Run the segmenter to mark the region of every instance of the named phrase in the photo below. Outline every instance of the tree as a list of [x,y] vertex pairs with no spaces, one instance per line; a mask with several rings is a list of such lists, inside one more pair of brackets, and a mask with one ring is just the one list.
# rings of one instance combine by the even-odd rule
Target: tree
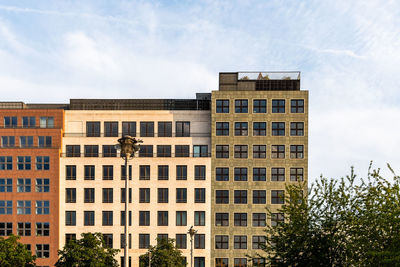
[[172,266],[177,267],[182,267],[186,266],[185,259],[182,255],[181,251],[175,248],[173,239],[161,238],[157,238],[157,246],[150,246],[148,252],[140,256],[140,267],[145,267],[149,266],[149,252],[150,254],[151,262],[151,266],[164,267],[168,267]]
[[[352,169],[351,174],[339,180],[320,177],[308,192],[306,184],[301,182],[286,187],[285,203],[277,212],[285,214],[285,220],[275,226],[267,225],[266,230],[266,244],[262,246],[264,254],[249,255],[252,258],[261,257],[271,264],[279,266],[400,266],[400,177],[395,175],[391,183],[380,175],[378,170],[371,171],[371,166],[366,179],[357,179]],[[269,218],[276,218],[271,209],[267,207]]]
[[105,242],[101,233],[81,233],[82,238],[79,240],[72,240],[65,245],[63,249],[58,251],[59,259],[55,265],[55,266],[60,267],[68,266],[91,267],[115,267],[119,266],[117,261],[115,260],[114,256],[118,253],[119,249],[113,249],[106,246]]
[[11,235],[7,238],[0,237],[0,266],[5,267],[25,267],[36,266],[35,263],[36,256],[32,255],[31,251],[28,250],[24,244],[17,242],[20,238],[19,236]]

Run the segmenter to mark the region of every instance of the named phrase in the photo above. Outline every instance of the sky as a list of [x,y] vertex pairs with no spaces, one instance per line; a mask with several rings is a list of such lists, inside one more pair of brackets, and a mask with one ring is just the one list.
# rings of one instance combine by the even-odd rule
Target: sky
[[400,1],[352,0],[283,1],[279,0],[173,1],[115,1],[104,0],[82,1],[0,1],[0,101],[22,101],[26,103],[68,103],[70,98],[194,98],[196,92],[208,92],[218,89],[218,73],[226,71],[301,71],[301,88],[309,91],[309,179],[313,181],[320,176],[339,178],[350,173],[351,165],[359,176],[365,177],[371,160],[374,167],[382,169],[382,174],[391,177],[385,164],[389,163],[398,175],[400,170],[400,90]]

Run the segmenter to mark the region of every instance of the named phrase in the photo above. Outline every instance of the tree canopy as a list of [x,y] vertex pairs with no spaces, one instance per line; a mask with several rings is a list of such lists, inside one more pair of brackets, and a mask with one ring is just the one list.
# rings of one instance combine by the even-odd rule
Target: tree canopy
[[32,255],[31,251],[27,250],[27,246],[17,241],[21,238],[19,236],[11,235],[6,238],[0,237],[0,266],[5,267],[25,267],[36,266],[35,263],[36,256]]
[[145,267],[149,266],[149,252],[150,254],[151,262],[151,266],[164,267],[168,267],[172,266],[177,267],[186,267],[185,259],[182,255],[182,252],[174,246],[174,239],[158,238],[156,246],[150,246],[148,252],[140,256],[140,267]]

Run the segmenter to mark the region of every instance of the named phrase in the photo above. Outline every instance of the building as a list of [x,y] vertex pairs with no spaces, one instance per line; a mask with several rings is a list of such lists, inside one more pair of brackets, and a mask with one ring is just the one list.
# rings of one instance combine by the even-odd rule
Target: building
[[[300,90],[300,74],[296,72],[275,73],[255,72],[219,73],[219,89],[210,93],[197,94],[195,99],[71,99],[68,105],[28,105],[21,103],[0,103],[0,120],[5,123],[0,129],[2,144],[0,151],[0,235],[23,232],[19,223],[30,222],[32,235],[23,237],[22,242],[31,245],[32,252],[48,258],[39,258],[38,265],[52,265],[56,260],[56,251],[71,239],[79,238],[82,232],[102,232],[109,247],[123,248],[125,222],[129,227],[128,246],[131,266],[139,266],[139,255],[144,254],[150,244],[154,245],[157,238],[175,238],[177,246],[190,263],[190,242],[187,232],[191,225],[198,231],[194,239],[194,266],[246,266],[246,254],[254,254],[263,240],[263,228],[267,222],[274,224],[284,219],[284,215],[277,212],[269,219],[266,214],[265,205],[276,211],[282,203],[285,185],[299,179],[307,181],[308,165],[308,91]],[[115,147],[118,137],[130,135],[143,140],[140,151],[125,170],[124,163]],[[38,222],[50,222],[50,235],[39,240],[34,225]],[[129,214],[124,213],[125,193],[125,179],[129,179]],[[23,179],[32,178],[31,192],[19,193]],[[33,212],[23,215],[21,202],[30,199]],[[39,179],[49,177],[50,192],[43,192]],[[42,155],[49,157],[50,171],[40,169]],[[49,215],[35,215],[34,208],[38,211],[49,201]],[[54,116],[54,127],[43,128],[44,118]],[[25,122],[35,115],[34,129],[24,129]],[[20,147],[24,143],[28,134],[34,141],[30,148]],[[43,136],[51,136],[51,149],[43,146]],[[18,170],[19,166],[26,163],[30,155],[31,170]],[[44,254],[41,244],[49,245],[49,253]],[[122,263],[123,255],[122,249],[117,260]],[[263,264],[257,260],[253,264]]]

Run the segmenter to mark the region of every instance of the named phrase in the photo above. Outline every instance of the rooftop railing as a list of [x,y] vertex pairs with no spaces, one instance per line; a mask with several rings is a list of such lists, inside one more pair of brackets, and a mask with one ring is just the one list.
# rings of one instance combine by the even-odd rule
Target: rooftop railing
[[269,71],[271,72],[239,72],[238,75],[238,80],[289,80],[300,80],[300,72],[298,71],[278,72],[275,72]]

